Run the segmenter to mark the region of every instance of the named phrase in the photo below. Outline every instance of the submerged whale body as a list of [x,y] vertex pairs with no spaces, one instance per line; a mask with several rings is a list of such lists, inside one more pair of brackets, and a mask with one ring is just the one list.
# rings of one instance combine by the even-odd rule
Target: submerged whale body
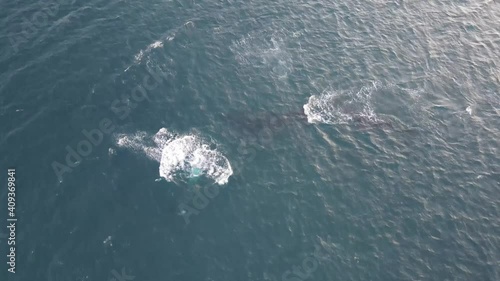
[[301,121],[303,122],[307,122],[307,117],[303,111],[290,112],[282,114],[278,114],[273,112],[262,112],[249,113],[233,113],[223,114],[232,129],[245,135],[254,135],[266,130],[270,130],[277,133],[293,123]]
[[[303,110],[298,110],[280,114],[272,112],[240,113],[234,112],[222,114],[228,123],[233,136],[247,138],[254,138],[259,136],[259,134],[271,133],[280,133],[290,125],[303,123],[310,124],[308,117]],[[414,133],[418,132],[418,128],[409,128],[397,120],[389,117],[382,118],[369,116],[355,112],[344,112],[350,116],[349,123],[336,124],[336,126],[346,126],[356,130],[366,130],[377,129],[388,130],[396,132]]]

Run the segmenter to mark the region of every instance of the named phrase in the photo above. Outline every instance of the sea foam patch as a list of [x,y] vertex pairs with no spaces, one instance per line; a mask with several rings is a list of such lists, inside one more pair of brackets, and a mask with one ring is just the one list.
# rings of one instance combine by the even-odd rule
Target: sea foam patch
[[140,63],[145,55],[148,55],[153,49],[157,49],[158,48],[163,47],[163,41],[162,43],[161,39],[150,44],[146,49],[142,50],[139,51],[134,57],[136,63]]
[[342,92],[331,90],[327,90],[322,93],[323,94],[311,96],[308,101],[303,107],[309,123],[342,124],[348,123],[354,119],[360,117],[371,120],[377,121],[378,117],[374,111],[372,104],[372,93],[376,90],[379,85],[375,83],[371,86],[362,88],[356,92]]
[[162,127],[155,135],[151,136],[144,132],[138,132],[134,134],[125,134],[117,135],[116,142],[118,146],[130,149],[143,154],[149,158],[160,163],[159,170],[159,175],[167,181],[187,181],[195,177],[203,176],[212,180],[221,185],[226,184],[233,171],[229,161],[225,156],[216,149],[211,147],[213,144],[194,134],[180,135],[171,132]]
[[263,30],[262,32],[252,33],[232,43],[230,48],[234,55],[236,60],[240,65],[245,67],[260,68],[270,72],[271,75],[276,78],[286,78],[293,70],[293,60],[291,54],[287,51],[286,38],[275,32],[270,34]]
[[[154,50],[161,48],[163,48],[165,44],[170,42],[174,40],[179,33],[186,32],[188,33],[195,29],[195,24],[191,21],[187,21],[182,25],[169,30],[161,37],[148,45],[146,48],[142,49],[136,54],[134,56],[134,62],[127,67],[123,72],[126,72],[135,65],[138,65],[146,61],[148,64],[157,59],[159,54],[154,55]],[[161,56],[158,58],[161,60]]]

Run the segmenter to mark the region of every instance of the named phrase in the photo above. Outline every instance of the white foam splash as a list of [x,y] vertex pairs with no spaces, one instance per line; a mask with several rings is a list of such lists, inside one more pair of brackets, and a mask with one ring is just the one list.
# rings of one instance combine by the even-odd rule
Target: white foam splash
[[220,185],[226,184],[229,178],[233,173],[232,168],[227,158],[215,149],[210,148],[210,143],[206,142],[201,138],[195,135],[179,135],[169,132],[166,128],[162,128],[153,136],[149,136],[146,132],[141,132],[131,135],[122,134],[117,136],[117,146],[128,148],[138,152],[144,153],[147,157],[160,163],[159,170],[159,175],[168,181],[185,180],[189,177],[188,175],[195,169],[204,176],[213,180]]
[[163,42],[161,41],[157,41],[149,45],[149,48],[154,49],[161,47],[163,47]]
[[466,108],[466,112],[470,115],[472,115],[472,110],[471,106],[469,106]]
[[303,107],[309,123],[342,124],[348,123],[357,117],[361,117],[372,120],[376,120],[378,119],[372,107],[371,98],[373,91],[377,89],[378,85],[379,84],[375,83],[371,86],[362,88],[357,92],[341,92],[329,90],[319,95],[314,95],[309,98],[308,102]]
[[190,171],[195,168],[201,171],[201,173],[212,179],[219,184],[223,184],[227,183],[229,178],[233,173],[229,161],[220,153],[216,150],[210,149],[209,145],[192,135],[188,135],[177,138],[167,144],[163,149],[160,165],[160,176],[168,180],[173,181],[178,171]]
[[142,50],[140,50],[138,54],[135,55],[135,61],[136,63],[140,63],[145,55],[150,53],[153,49],[157,49],[158,48],[163,47],[163,42],[160,40],[158,40],[149,45],[146,49]]

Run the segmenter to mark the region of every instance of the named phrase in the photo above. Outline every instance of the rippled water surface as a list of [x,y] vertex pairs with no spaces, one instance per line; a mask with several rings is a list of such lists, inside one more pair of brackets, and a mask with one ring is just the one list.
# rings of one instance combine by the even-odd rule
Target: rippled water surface
[[[495,1],[277,1],[100,1],[29,1],[0,3],[0,150],[2,169],[17,168],[17,274],[6,273],[6,229],[0,230],[2,272],[7,280],[96,281],[201,280],[377,280],[500,280],[500,4]],[[0,197],[6,207],[7,193],[5,178]],[[0,216],[5,222],[6,209]]]

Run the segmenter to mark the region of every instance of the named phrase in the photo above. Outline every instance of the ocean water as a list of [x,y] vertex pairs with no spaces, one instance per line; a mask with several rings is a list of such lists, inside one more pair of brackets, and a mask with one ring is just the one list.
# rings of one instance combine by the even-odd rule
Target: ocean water
[[[298,1],[193,1],[189,0],[105,1],[0,1],[0,152],[1,158],[0,220],[1,280],[89,281],[226,280],[300,281],[305,280],[376,280],[500,280],[500,4],[496,1]],[[16,274],[7,271],[7,168],[16,168]]]

